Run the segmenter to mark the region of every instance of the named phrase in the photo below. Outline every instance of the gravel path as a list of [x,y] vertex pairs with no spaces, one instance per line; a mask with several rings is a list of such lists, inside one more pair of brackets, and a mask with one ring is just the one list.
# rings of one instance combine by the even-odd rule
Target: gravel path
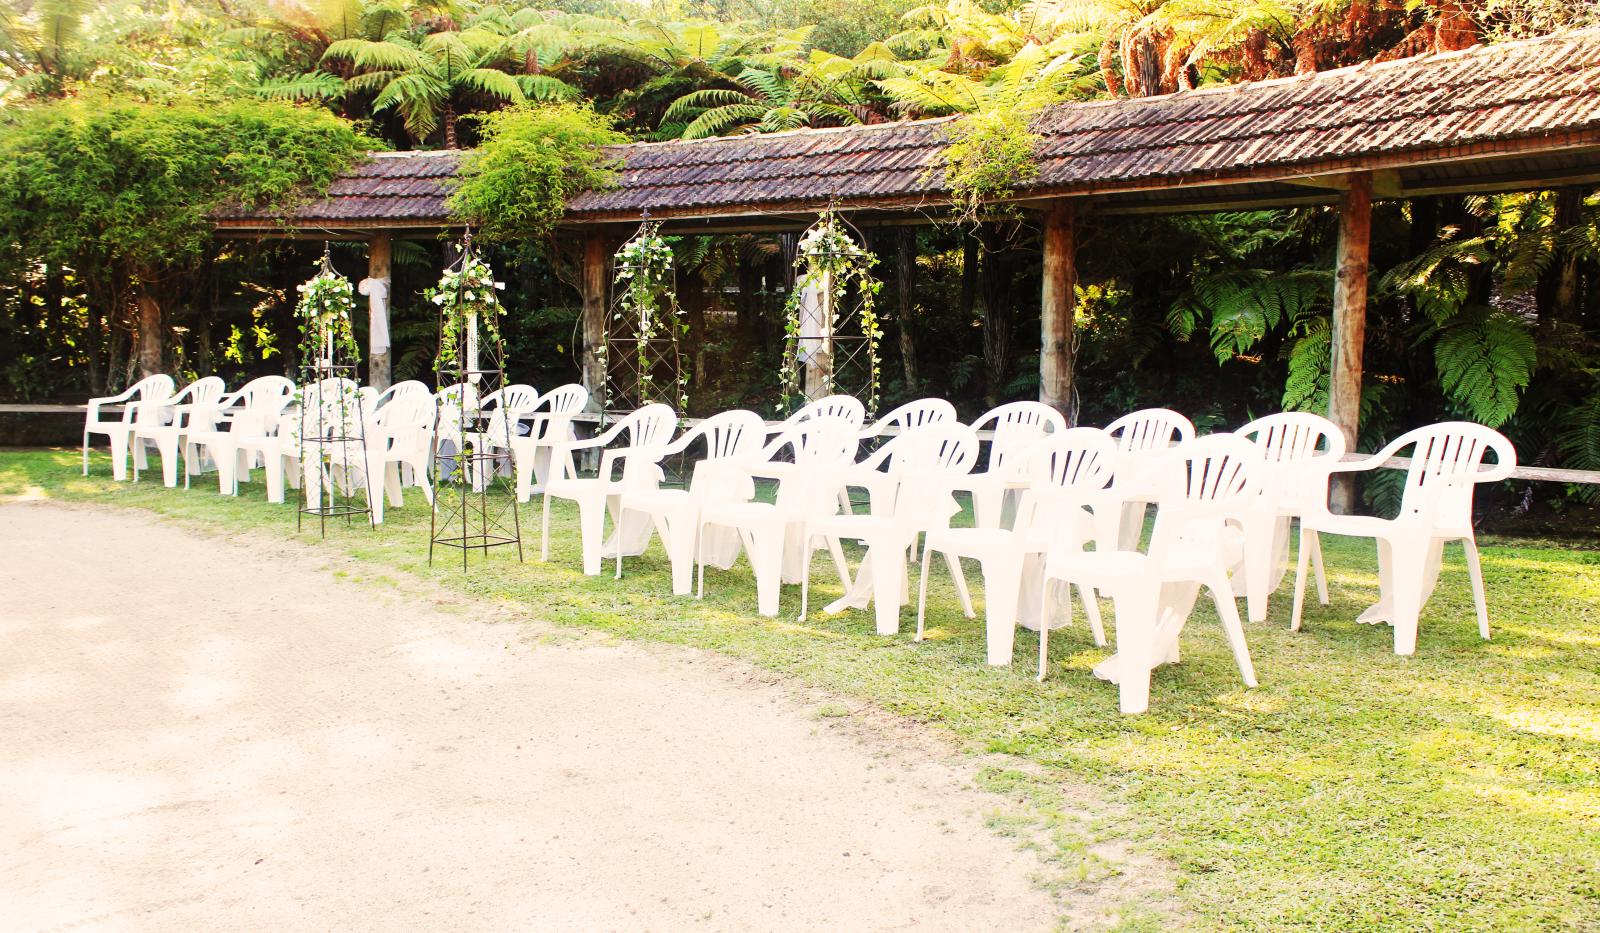
[[319,558],[241,538],[207,537],[141,514],[28,504],[0,505],[0,923],[6,931],[65,928],[239,930],[419,929],[632,930],[1032,930],[1052,925],[1057,906],[1031,882],[1041,863],[983,825],[996,799],[970,788],[969,775],[943,755],[829,726],[797,691],[739,675],[737,666],[703,654],[550,634],[535,626],[482,621],[459,612],[456,601],[338,580]]

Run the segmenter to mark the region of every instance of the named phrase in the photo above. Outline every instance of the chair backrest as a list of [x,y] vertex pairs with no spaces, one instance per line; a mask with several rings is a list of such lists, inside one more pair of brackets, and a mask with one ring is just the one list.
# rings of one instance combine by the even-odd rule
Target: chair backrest
[[795,464],[802,466],[830,466],[853,461],[858,441],[859,423],[851,421],[848,416],[832,415],[819,415],[800,422],[784,430],[763,452],[770,459],[780,454],[786,449],[792,452]]
[[430,443],[436,412],[436,402],[427,394],[408,393],[403,397],[393,398],[376,413],[375,421],[393,441],[396,448],[415,449]]
[[127,390],[135,398],[141,401],[165,399],[175,393],[175,381],[170,375],[162,374],[155,374],[142,378]]
[[249,406],[263,402],[270,404],[278,398],[286,399],[293,396],[294,385],[292,381],[283,376],[269,375],[251,380],[234,393],[244,405]]
[[[1401,503],[1400,519],[1418,519],[1440,527],[1470,528],[1474,488],[1477,483],[1504,480],[1517,466],[1517,455],[1513,444],[1499,432],[1473,422],[1442,422],[1407,432],[1387,445],[1374,459],[1394,457],[1407,448],[1413,449]],[[1485,470],[1485,457],[1492,453],[1496,462]]]
[[1159,456],[1157,512],[1149,552],[1153,560],[1166,560],[1177,556],[1222,555],[1222,533],[1227,520],[1250,508],[1259,494],[1262,457],[1257,445],[1235,434],[1219,434],[1185,442]]
[[470,409],[476,409],[478,402],[478,391],[476,386],[470,383],[456,383],[440,388],[435,395],[440,402],[451,407],[460,408],[463,404]]
[[1051,434],[1036,442],[1020,459],[1024,462],[1017,475],[1028,483],[1019,503],[1014,528],[1031,536],[1041,535],[1054,542],[1080,547],[1086,538],[1083,509],[1111,483],[1118,456],[1115,441],[1100,428],[1078,427]]
[[558,415],[573,415],[582,411],[589,401],[589,391],[580,384],[564,384],[553,389],[549,392],[538,396],[536,401],[525,411],[544,411]]
[[425,384],[416,380],[406,380],[401,382],[391,384],[388,388],[377,394],[374,404],[375,409],[380,409],[392,402],[407,398],[430,397],[432,394]]
[[365,413],[365,402],[356,383],[352,380],[340,377],[329,377],[301,388],[301,415],[293,419],[303,426],[303,432],[305,437],[352,436],[361,429],[361,420]]
[[[511,384],[491,394],[498,396],[493,400],[499,407],[503,407],[508,413],[519,414],[531,409],[539,400],[540,394],[533,386],[525,384]],[[488,407],[490,400],[487,396],[483,402],[483,407]]]
[[992,430],[988,468],[991,472],[1006,469],[1008,459],[1018,456],[1048,434],[1066,430],[1066,421],[1062,414],[1050,406],[1034,401],[1019,401],[1001,405],[983,414],[971,425],[975,431]]
[[1340,461],[1347,451],[1343,431],[1328,418],[1308,412],[1283,412],[1253,420],[1234,432],[1254,442],[1262,454],[1263,466],[1261,473],[1263,499],[1274,507],[1301,511],[1327,499],[1328,469]]
[[888,472],[898,479],[893,511],[897,518],[910,518],[920,526],[944,525],[959,509],[951,491],[951,483],[971,472],[977,461],[981,445],[974,429],[953,420],[948,422],[925,424],[893,439],[894,451],[890,458]]
[[696,439],[702,440],[705,448],[704,460],[743,458],[756,456],[765,442],[766,426],[759,414],[745,410],[732,410],[719,413],[701,422],[679,439],[685,445]]
[[843,418],[852,422],[858,431],[865,420],[865,408],[862,402],[852,396],[842,395],[832,395],[808,403],[786,419],[770,433],[776,433],[815,418],[826,417]]
[[925,398],[902,404],[880,418],[862,432],[864,438],[881,436],[891,427],[900,433],[927,424],[956,421],[957,415],[954,406],[946,400],[937,398]]
[[1196,434],[1193,424],[1184,416],[1168,409],[1153,408],[1133,412],[1116,419],[1104,430],[1117,441],[1119,451],[1125,454],[1165,449],[1176,444],[1193,440]]
[[140,406],[135,419],[145,425],[156,425],[166,423],[171,420],[170,406],[181,404],[191,405],[194,413],[206,412],[201,418],[209,423],[217,416],[216,407],[227,389],[221,377],[207,376],[196,380],[156,404]]

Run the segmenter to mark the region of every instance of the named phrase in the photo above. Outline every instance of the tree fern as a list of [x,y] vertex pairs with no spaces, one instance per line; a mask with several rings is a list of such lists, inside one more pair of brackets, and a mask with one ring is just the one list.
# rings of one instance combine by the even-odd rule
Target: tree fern
[[[1600,385],[1592,384],[1590,391],[1585,399],[1562,410],[1559,415],[1562,425],[1555,437],[1555,444],[1562,456],[1562,466],[1571,469],[1600,471]],[[1576,487],[1576,494],[1583,500],[1592,504],[1600,504],[1600,485],[1588,484]]]
[[1515,413],[1521,392],[1531,381],[1537,358],[1537,351],[1533,335],[1521,320],[1506,314],[1476,307],[1464,313],[1440,331],[1435,347],[1435,361],[1442,390],[1454,404],[1474,419],[1491,427],[1499,427]]
[[1492,261],[1491,242],[1486,236],[1459,240],[1453,238],[1455,230],[1446,230],[1443,238],[1420,255],[1390,269],[1378,283],[1375,297],[1397,294],[1409,298],[1419,310],[1436,324],[1443,324],[1459,312],[1470,296],[1472,277],[1476,269]]
[[1331,357],[1331,332],[1328,320],[1323,318],[1312,321],[1307,325],[1304,335],[1297,340],[1291,349],[1288,362],[1288,372],[1282,406],[1289,411],[1327,411]]

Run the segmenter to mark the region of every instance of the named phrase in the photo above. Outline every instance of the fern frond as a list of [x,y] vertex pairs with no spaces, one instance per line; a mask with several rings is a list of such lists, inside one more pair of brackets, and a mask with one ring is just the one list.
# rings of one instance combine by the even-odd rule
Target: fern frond
[[1497,427],[1515,415],[1521,392],[1531,381],[1537,358],[1537,350],[1533,335],[1521,320],[1506,314],[1475,308],[1441,330],[1435,346],[1435,361],[1442,389],[1450,400],[1474,419],[1490,427]]

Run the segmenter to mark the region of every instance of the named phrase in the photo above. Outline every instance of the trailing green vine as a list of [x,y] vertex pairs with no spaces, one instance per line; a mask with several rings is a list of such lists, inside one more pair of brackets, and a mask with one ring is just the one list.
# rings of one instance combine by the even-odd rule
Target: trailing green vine
[[[673,251],[669,242],[660,235],[660,222],[646,221],[635,236],[625,243],[615,255],[615,283],[619,290],[612,320],[614,324],[625,324],[635,329],[639,404],[651,401],[655,377],[650,351],[652,342],[665,336],[672,341],[675,357],[678,338],[689,329],[685,314],[672,292],[675,280]],[[680,364],[675,369],[675,393],[678,411],[686,411],[688,403],[688,374]],[[609,374],[609,340],[601,348],[601,366]],[[610,381],[606,378],[603,404],[609,408]]]
[[[851,287],[855,286],[861,338],[865,338],[869,377],[866,404],[868,413],[875,412],[878,406],[881,371],[879,345],[883,332],[874,303],[882,284],[870,274],[878,259],[851,236],[844,224],[830,208],[801,238],[796,253],[796,282],[788,297],[785,310],[786,346],[782,372],[785,406],[793,407],[803,396],[803,368],[799,359],[802,301],[806,291],[832,284],[824,304],[830,319],[825,322],[825,333],[838,336],[840,313]],[[831,360],[829,366],[830,392],[835,390],[832,380],[835,374]]]
[[1030,129],[1031,109],[997,108],[966,114],[955,122],[949,132],[949,141],[938,164],[942,168],[953,207],[962,223],[977,224],[985,207],[994,208],[1013,196],[1017,187],[1032,181],[1040,174],[1034,151],[1040,137]]

